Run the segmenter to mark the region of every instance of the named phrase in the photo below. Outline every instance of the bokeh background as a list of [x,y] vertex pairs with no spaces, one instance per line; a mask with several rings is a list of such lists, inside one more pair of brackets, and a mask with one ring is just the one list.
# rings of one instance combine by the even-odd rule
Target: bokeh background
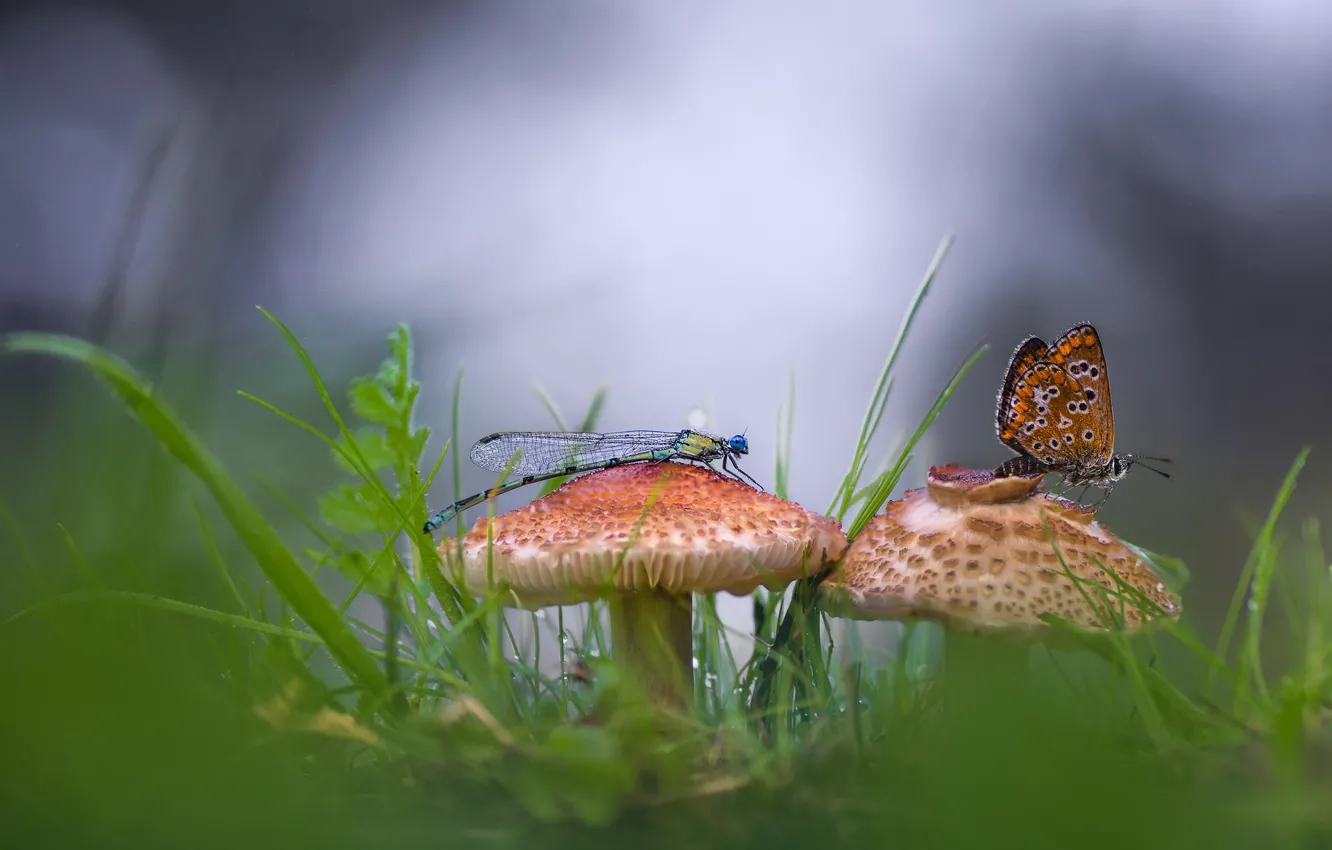
[[[911,431],[951,374],[979,344],[992,346],[937,421],[907,479],[915,487],[930,462],[993,466],[1010,455],[993,436],[993,406],[1008,354],[1028,333],[1051,339],[1079,320],[1097,324],[1108,351],[1121,450],[1177,457],[1173,482],[1139,471],[1118,489],[1101,516],[1125,537],[1189,563],[1188,616],[1203,634],[1215,633],[1257,523],[1301,445],[1315,446],[1289,515],[1328,518],[1332,349],[1332,6],[1312,0],[964,4],[850,1],[824,3],[568,2],[33,2],[10,0],[0,25],[0,330],[54,329],[101,340],[149,372],[250,489],[314,513],[313,496],[340,476],[317,441],[236,395],[243,388],[328,426],[304,371],[254,305],[275,311],[308,345],[333,386],[375,367],[393,322],[411,323],[424,390],[421,412],[442,448],[456,371],[465,365],[459,448],[492,431],[551,427],[532,386],[541,384],[575,422],[599,385],[610,389],[600,428],[683,428],[700,409],[714,431],[749,434],[753,475],[772,481],[777,416],[795,379],[792,498],[821,512],[845,470],[869,394],[917,282],[945,234],[958,237],[903,353],[878,456]],[[93,382],[56,363],[0,361],[0,493],[57,587],[74,575],[59,520],[94,564],[119,564],[159,588],[188,587],[200,530],[182,479]],[[722,599],[723,612],[742,631],[751,612],[745,600]],[[490,475],[463,462],[463,491],[479,489]],[[299,521],[273,498],[273,518],[299,536]],[[24,586],[10,570],[0,584],[11,600]],[[442,477],[432,496],[441,506],[455,496]],[[217,544],[234,561],[246,560],[224,535]]]

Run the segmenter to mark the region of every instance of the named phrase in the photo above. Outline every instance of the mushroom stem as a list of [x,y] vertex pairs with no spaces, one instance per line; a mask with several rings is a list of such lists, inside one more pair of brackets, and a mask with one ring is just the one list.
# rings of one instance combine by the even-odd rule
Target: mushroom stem
[[678,710],[686,708],[692,701],[693,683],[692,597],[688,594],[674,594],[658,591],[614,594],[609,601],[612,653],[625,673],[636,678],[651,702],[660,707]]

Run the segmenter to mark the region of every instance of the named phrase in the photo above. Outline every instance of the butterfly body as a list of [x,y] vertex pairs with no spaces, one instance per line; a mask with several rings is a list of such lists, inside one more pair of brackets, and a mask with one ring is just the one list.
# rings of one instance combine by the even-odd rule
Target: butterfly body
[[1094,485],[1109,490],[1127,475],[1129,468],[1139,461],[1134,456],[1114,453],[1114,420],[1106,364],[1099,334],[1093,326],[1085,323],[1073,327],[1049,345],[1037,337],[1029,337],[1013,352],[998,400],[996,424],[999,440],[1019,454],[994,470],[997,477],[1057,472],[1069,486]]

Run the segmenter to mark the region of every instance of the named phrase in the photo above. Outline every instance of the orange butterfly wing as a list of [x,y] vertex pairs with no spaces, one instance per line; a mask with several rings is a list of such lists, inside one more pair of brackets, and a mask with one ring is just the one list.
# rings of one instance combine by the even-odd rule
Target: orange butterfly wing
[[1088,443],[1086,461],[1094,465],[1108,464],[1113,455],[1115,438],[1114,421],[1106,364],[1099,334],[1091,324],[1081,324],[1069,330],[1050,346],[1045,356],[1049,362],[1061,366],[1080,388],[1092,422],[1084,427],[1080,436],[1085,436],[1085,428],[1090,427],[1095,435],[1092,441],[1078,441]]
[[1047,347],[1043,340],[1033,336],[1025,340],[1014,352],[1010,359],[1000,394],[996,411],[996,429],[1000,440],[1014,450],[1024,451],[1016,440],[1017,435],[1016,426],[1020,424],[1021,413],[1012,409],[1012,402],[1016,386],[1026,371],[1045,356]]
[[1101,438],[1091,406],[1086,402],[1083,388],[1059,365],[1043,360],[1031,365],[1016,382],[1009,406],[1009,422],[1005,442],[1018,451],[1032,456],[1045,465],[1058,469],[1075,468],[1094,465],[1102,449]]

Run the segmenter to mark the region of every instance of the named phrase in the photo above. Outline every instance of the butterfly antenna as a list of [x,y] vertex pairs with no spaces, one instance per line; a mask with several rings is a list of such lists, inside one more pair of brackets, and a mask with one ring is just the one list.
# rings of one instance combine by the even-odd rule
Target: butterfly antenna
[[1142,466],[1147,469],[1167,479],[1173,479],[1172,475],[1160,469],[1153,467],[1144,461],[1151,461],[1171,464],[1175,463],[1173,459],[1150,456],[1140,456],[1142,457],[1133,458],[1132,462]]

